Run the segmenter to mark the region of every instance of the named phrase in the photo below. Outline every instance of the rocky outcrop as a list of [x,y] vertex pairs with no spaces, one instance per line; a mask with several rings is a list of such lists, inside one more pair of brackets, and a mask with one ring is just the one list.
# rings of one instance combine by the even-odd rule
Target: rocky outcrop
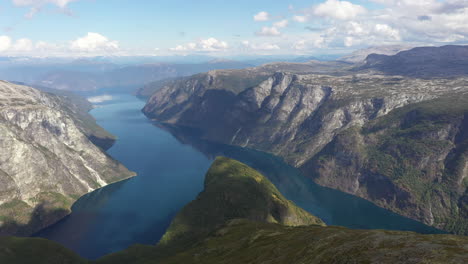
[[[333,180],[322,180],[314,175],[316,167],[307,166],[321,151],[335,140],[338,135],[355,127],[361,127],[388,114],[401,107],[450,95],[456,98],[465,97],[468,92],[468,79],[463,77],[451,79],[437,79],[429,80],[380,75],[360,74],[338,76],[311,74],[297,74],[282,72],[262,76],[263,80],[252,86],[235,86],[235,88],[223,89],[223,83],[230,73],[224,72],[224,80],[211,73],[181,80],[165,85],[152,96],[143,110],[147,116],[161,122],[190,128],[197,131],[201,137],[208,140],[258,149],[284,157],[287,162],[302,169],[308,175],[315,178],[321,184],[358,195],[399,213],[417,220],[453,231],[454,228],[432,222],[423,214],[415,214],[412,209],[422,201],[411,200],[411,206],[405,208],[396,202],[380,202],[379,197],[371,195],[367,192],[356,191],[355,176],[332,171],[326,175],[342,175]],[[381,181],[377,180],[373,189],[377,192],[386,189],[388,177]],[[444,221],[457,215],[459,206],[452,207],[456,213],[446,217]],[[382,176],[369,175],[367,181],[371,182]],[[332,155],[341,156],[341,150],[337,149]],[[397,188],[392,188],[389,192],[404,192]],[[467,188],[460,184],[461,193]],[[199,82],[200,79],[212,81]],[[351,175],[356,171],[350,170]]]
[[468,161],[466,157],[468,150],[468,96],[459,97],[444,97],[403,107],[360,127],[351,128],[341,133],[319,153],[312,159],[302,166],[302,170],[321,184],[348,192],[371,200],[381,206],[439,228],[462,234],[468,234],[468,213],[466,204],[468,183],[467,178]]
[[70,207],[74,201],[84,194],[113,182],[130,177],[134,175],[118,162],[108,156],[88,139],[87,129],[77,121],[78,116],[70,113],[70,108],[64,108],[66,100],[58,96],[42,92],[32,88],[0,81],[0,147],[1,151],[0,156],[0,229],[2,234],[16,234],[27,235],[55,222],[70,212]]

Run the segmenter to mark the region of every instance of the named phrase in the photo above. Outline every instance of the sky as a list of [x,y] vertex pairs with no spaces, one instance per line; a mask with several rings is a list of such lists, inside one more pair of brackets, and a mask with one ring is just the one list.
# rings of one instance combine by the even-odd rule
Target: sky
[[237,0],[233,1],[209,0],[22,0],[0,0],[0,56],[89,56],[112,55],[121,56],[152,55],[175,55],[202,54],[219,56],[293,54],[302,55],[333,54],[343,53],[370,46],[399,44],[415,46],[431,45],[468,44],[468,0],[351,0],[347,1],[333,0]]

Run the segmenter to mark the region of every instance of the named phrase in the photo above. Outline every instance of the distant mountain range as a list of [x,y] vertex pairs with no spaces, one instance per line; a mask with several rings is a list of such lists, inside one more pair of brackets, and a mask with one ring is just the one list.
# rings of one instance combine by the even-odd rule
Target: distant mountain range
[[373,54],[390,55],[394,55],[400,52],[401,51],[408,50],[412,48],[411,46],[401,45],[388,45],[384,46],[375,46],[359,50],[356,51],[348,55],[339,58],[336,60],[343,61],[353,63],[360,63],[362,62],[366,59],[368,55]]
[[433,47],[420,47],[405,51],[400,52],[392,56],[376,54],[369,55],[365,60],[363,66],[356,68],[359,70],[371,70],[380,72],[391,75],[399,75],[411,77],[427,78],[442,77],[454,77],[462,75],[468,75],[468,46],[459,46],[449,45],[451,46]]

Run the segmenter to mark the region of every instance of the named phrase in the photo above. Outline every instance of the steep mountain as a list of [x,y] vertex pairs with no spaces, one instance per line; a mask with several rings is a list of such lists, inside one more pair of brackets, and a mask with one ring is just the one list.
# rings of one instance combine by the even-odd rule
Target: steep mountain
[[0,234],[9,234],[28,235],[55,222],[69,213],[72,203],[84,194],[113,182],[127,178],[135,175],[119,163],[111,158],[100,148],[92,143],[89,138],[105,130],[96,128],[95,119],[82,120],[80,112],[82,108],[70,103],[70,99],[37,90],[33,88],[0,81],[0,146],[1,150],[0,159]]
[[398,54],[391,56],[372,54],[367,57],[363,66],[356,68],[359,70],[378,71],[385,74],[424,78],[435,78],[433,77],[444,78],[454,77],[462,75],[468,76],[468,46],[461,46],[449,45],[440,47],[420,47],[405,51],[399,52]]
[[285,198],[268,179],[258,172],[244,164],[228,158],[218,157],[208,171],[205,177],[204,190],[195,200],[184,207],[173,220],[158,246],[162,248],[184,248],[191,245],[195,241],[204,237],[230,220],[241,218],[259,222],[277,223],[288,226],[319,225],[325,225],[320,219],[311,215]]
[[[457,103],[456,118],[443,124],[449,132],[444,134],[443,130],[429,134],[433,126],[421,127],[420,138],[429,140],[424,132],[432,136],[432,140],[447,144],[442,148],[431,146],[415,157],[412,152],[381,150],[397,162],[415,160],[410,166],[391,167],[384,173],[368,169],[369,163],[361,159],[374,157],[372,153],[357,147],[361,158],[355,161],[348,158],[347,142],[335,148],[330,147],[337,140],[337,136],[381,119],[400,108],[431,100],[441,100],[434,109],[441,116],[456,115],[445,107],[454,98],[462,101],[468,98],[468,77],[421,79],[373,74],[348,74],[344,71],[334,74],[310,74],[287,72],[272,72],[263,68],[257,70],[225,71],[216,71],[167,82],[159,87],[149,100],[143,111],[149,118],[175,126],[187,127],[195,130],[203,139],[262,150],[281,156],[290,164],[302,169],[304,174],[315,179],[318,183],[363,197],[381,206],[433,226],[454,232],[466,234],[466,194],[466,172],[460,169],[453,173],[454,163],[448,162],[454,158],[462,165],[467,163],[461,157],[463,145],[459,140],[465,136],[463,103]],[[414,133],[388,133],[389,142],[410,142]],[[319,155],[331,148],[332,152],[327,154],[333,158],[324,169],[317,165]],[[405,116],[397,116],[397,121],[393,124],[404,123],[403,130],[410,126]],[[436,127],[442,126],[442,122],[428,118],[422,124],[431,123]],[[384,123],[385,131],[389,131],[391,123]],[[428,196],[438,196],[431,201]],[[382,135],[376,134],[368,140]],[[414,174],[415,169],[423,172]],[[429,161],[437,161],[437,166]],[[348,166],[354,166],[352,170]]]
[[87,137],[96,145],[106,150],[110,148],[114,143],[117,138],[95,123],[95,119],[88,112],[93,109],[93,105],[85,98],[70,91],[63,90],[59,90],[37,85],[32,86],[21,82],[12,82],[12,83],[25,86],[29,86],[44,92],[60,96],[62,104],[62,108],[67,110],[67,111],[74,120],[80,126]]
[[362,49],[355,51],[350,54],[337,59],[338,61],[342,61],[352,63],[360,63],[364,62],[367,57],[372,54],[389,55],[394,55],[402,51],[411,49],[413,47],[402,45],[388,45],[384,46],[373,46],[368,48]]
[[226,158],[218,157],[207,173],[205,181],[205,190],[193,201],[183,208],[175,218],[162,240],[155,246],[135,245],[126,250],[106,256],[96,261],[89,262],[75,255],[54,242],[41,239],[5,237],[0,239],[0,262],[11,263],[53,263],[110,263],[114,264],[177,263],[338,263],[463,263],[468,253],[468,237],[447,235],[422,235],[411,232],[405,232],[374,230],[354,230],[341,227],[327,227],[317,218],[307,213],[284,198],[279,192],[264,176],[242,163]]

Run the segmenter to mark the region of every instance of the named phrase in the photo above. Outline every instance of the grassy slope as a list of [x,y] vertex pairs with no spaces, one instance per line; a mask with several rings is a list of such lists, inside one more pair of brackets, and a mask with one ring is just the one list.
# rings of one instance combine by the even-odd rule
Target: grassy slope
[[[278,263],[462,263],[468,256],[468,237],[449,235],[422,235],[410,232],[403,232],[376,230],[354,230],[341,227],[325,227],[318,218],[312,216],[285,199],[271,183],[259,173],[242,163],[226,158],[217,158],[207,174],[205,182],[205,189],[196,200],[187,205],[176,217],[159,246],[135,245],[126,250],[113,254],[91,263],[104,264],[156,263],[160,264],[193,263],[241,263],[245,264]],[[0,263],[85,263],[87,262],[56,243],[42,239],[0,237]],[[275,211],[273,204],[285,206],[288,210]],[[291,219],[286,216],[296,216]],[[301,224],[313,224],[307,226]]]
[[[212,235],[186,251],[160,260],[157,263],[199,263],[207,264],[212,263],[253,264],[300,263],[463,263],[468,257],[468,238],[449,235],[420,235],[409,232],[401,232],[374,230],[355,230],[339,227],[322,227],[316,226],[290,227],[274,224],[256,223],[243,220],[232,222]],[[154,259],[139,263],[155,263]]]
[[179,246],[192,243],[195,237],[203,237],[228,221],[234,219],[243,218],[255,221],[277,223],[290,226],[305,225],[325,225],[320,219],[311,215],[288,200],[280,193],[272,183],[261,174],[248,166],[237,161],[223,157],[218,157],[214,162],[206,175],[204,191],[193,201],[186,206],[182,210],[174,219],[166,233],[160,241],[159,246],[170,247],[174,245]]
[[54,242],[45,239],[35,238],[0,237],[0,263],[23,264],[76,264],[87,263],[87,261],[81,258],[76,254],[60,245]]

